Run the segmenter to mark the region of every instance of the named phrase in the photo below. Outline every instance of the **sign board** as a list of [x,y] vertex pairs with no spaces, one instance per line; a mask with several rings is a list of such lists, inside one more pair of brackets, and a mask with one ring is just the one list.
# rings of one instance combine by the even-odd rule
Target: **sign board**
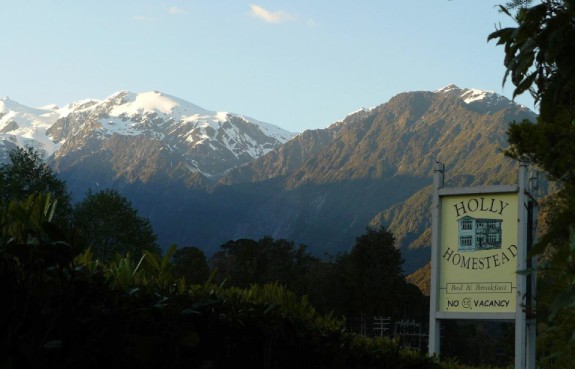
[[520,165],[517,185],[500,185],[472,187],[444,188],[444,165],[437,162],[434,171],[434,187],[432,209],[432,236],[430,298],[429,355],[440,355],[441,321],[447,319],[506,321],[515,323],[515,369],[535,369],[536,322],[533,314],[527,314],[535,309],[536,274],[517,273],[533,266],[535,261],[529,258],[527,251],[535,237],[536,202],[529,192],[526,164]]
[[504,313],[514,313],[516,309],[517,233],[517,193],[462,195],[441,196],[441,238],[439,246],[439,290],[438,307],[441,312]]

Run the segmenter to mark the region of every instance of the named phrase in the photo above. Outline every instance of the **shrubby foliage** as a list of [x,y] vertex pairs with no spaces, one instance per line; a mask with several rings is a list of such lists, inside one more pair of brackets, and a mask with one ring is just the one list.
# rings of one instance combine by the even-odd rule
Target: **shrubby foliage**
[[540,301],[549,301],[548,308],[539,309],[539,315],[548,327],[542,331],[541,340],[545,365],[570,368],[575,360],[575,337],[572,333],[575,328],[575,165],[575,38],[575,2],[571,0],[543,0],[536,2],[528,0],[515,0],[500,9],[517,21],[517,26],[497,30],[488,37],[506,48],[504,63],[507,70],[504,78],[510,78],[515,87],[514,96],[528,91],[540,106],[540,115],[535,123],[525,121],[511,124],[508,131],[510,147],[506,154],[516,159],[530,162],[540,167],[560,186],[560,190],[555,194],[547,231],[538,244],[534,253],[544,257],[539,272],[543,278]]
[[249,288],[225,287],[209,282],[188,286],[184,279],[175,279],[169,259],[176,251],[175,245],[163,257],[147,250],[139,260],[126,255],[107,262],[94,258],[92,248],[82,249],[60,233],[58,224],[53,222],[54,204],[49,195],[30,196],[26,201],[13,201],[3,209],[0,226],[0,288],[8,297],[0,306],[0,351],[3,367],[12,368],[42,367],[75,368],[217,368],[240,367],[263,368],[435,368],[436,364],[430,359],[404,351],[393,340],[373,340],[347,333],[342,319],[320,313],[308,301],[278,284],[255,285]]
[[26,200],[30,195],[49,194],[52,201],[57,204],[54,215],[56,220],[62,225],[62,229],[79,229],[92,248],[95,256],[100,259],[109,260],[115,257],[115,253],[125,254],[129,252],[135,257],[139,257],[143,250],[159,252],[159,247],[156,243],[157,237],[154,233],[148,219],[140,217],[129,201],[116,191],[108,189],[95,193],[88,191],[84,200],[72,207],[69,194],[64,181],[58,179],[51,169],[42,159],[40,153],[31,147],[14,149],[9,154],[11,163],[0,165],[0,204],[6,206],[13,200]]
[[[16,197],[4,200],[0,220],[0,289],[9,297],[0,307],[0,355],[6,368],[51,367],[106,368],[221,368],[232,367],[282,368],[434,368],[438,365],[429,358],[401,349],[398,341],[358,336],[346,330],[344,316],[372,314],[398,316],[411,313],[407,307],[419,307],[426,311],[420,291],[404,282],[401,267],[402,261],[393,236],[383,228],[369,229],[359,238],[351,251],[324,261],[309,254],[305,246],[265,237],[257,241],[245,239],[226,242],[210,260],[211,272],[203,251],[195,247],[171,248],[161,256],[149,222],[139,217],[128,201],[115,191],[105,190],[95,194],[91,192],[72,212],[58,217],[58,192],[45,191],[20,199]],[[26,159],[32,152],[20,152]],[[6,173],[15,168],[3,167]]]
[[246,288],[255,284],[278,283],[301,295],[307,295],[314,306],[326,313],[333,311],[338,316],[354,317],[369,316],[418,317],[427,314],[426,301],[418,288],[406,283],[402,270],[402,260],[400,252],[395,246],[395,238],[384,227],[377,228],[368,228],[365,233],[357,238],[354,246],[349,253],[340,254],[331,259],[321,260],[307,253],[305,245],[296,246],[293,242],[285,240],[275,240],[269,236],[258,240],[242,239],[226,242],[210,260],[210,264],[215,272],[216,281],[231,286]]
[[[228,242],[208,261],[200,249],[193,247],[179,249],[174,245],[162,256],[149,221],[139,216],[128,200],[112,189],[91,193],[71,210],[65,184],[57,179],[35,151],[29,149],[12,152],[12,165],[3,166],[0,171],[5,189],[0,224],[0,287],[10,298],[0,308],[0,353],[5,367],[72,367],[77,368],[124,367],[220,367],[239,366],[267,368],[434,367],[432,360],[402,351],[398,342],[387,339],[374,340],[346,332],[344,316],[374,314],[399,316],[408,305],[420,306],[421,293],[405,293],[407,287],[401,269],[402,261],[393,236],[383,228],[366,230],[351,251],[327,260],[321,260],[309,254],[305,246],[267,237],[257,240],[242,239]],[[58,206],[63,204],[67,212],[58,212]],[[407,304],[405,296],[417,299]]]

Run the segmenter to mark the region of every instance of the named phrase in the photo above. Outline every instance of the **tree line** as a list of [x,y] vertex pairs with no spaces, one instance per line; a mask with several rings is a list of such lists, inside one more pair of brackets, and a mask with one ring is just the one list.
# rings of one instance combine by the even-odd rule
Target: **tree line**
[[372,339],[347,332],[342,318],[318,312],[305,296],[299,296],[278,283],[255,284],[248,288],[226,287],[209,280],[202,284],[188,284],[185,278],[175,278],[169,261],[176,249],[174,245],[163,256],[145,249],[140,258],[117,254],[111,261],[103,261],[95,257],[91,247],[84,248],[80,241],[54,221],[57,204],[50,194],[34,194],[23,200],[12,200],[0,212],[0,288],[3,298],[0,308],[0,352],[3,368],[220,368],[239,367],[281,369],[296,368],[439,368],[433,359],[401,349],[397,341],[389,339]]
[[[345,316],[383,316],[423,318],[426,313],[426,300],[417,287],[406,283],[401,266],[403,262],[400,252],[395,246],[395,237],[384,228],[367,228],[365,233],[357,238],[351,251],[321,259],[309,253],[306,246],[284,239],[277,239],[267,236],[258,240],[246,239],[231,240],[221,245],[218,251],[208,259],[200,248],[192,246],[176,248],[169,259],[169,272],[176,278],[183,278],[188,285],[205,283],[211,275],[214,282],[232,287],[247,288],[257,284],[277,283],[286,287],[298,295],[307,295],[314,306],[326,313],[331,312]],[[89,190],[82,201],[72,206],[65,182],[59,180],[34,148],[16,148],[9,155],[11,162],[0,167],[2,203],[7,204],[12,200],[26,200],[30,195],[49,192],[55,201],[55,219],[72,233],[83,248],[90,248],[94,258],[103,262],[109,262],[120,256],[130,255],[134,260],[138,260],[144,252],[162,254],[149,220],[139,216],[129,201],[115,190],[106,189],[96,192]]]
[[[392,235],[384,229],[370,229],[358,238],[351,252],[335,256],[330,260],[321,260],[308,253],[305,246],[267,237],[257,240],[241,239],[227,242],[208,260],[198,247],[171,247],[162,254],[148,220],[140,217],[127,200],[113,190],[89,192],[83,201],[71,206],[64,182],[59,182],[34,149],[20,148],[10,153],[11,163],[0,166],[0,289],[5,298],[0,306],[0,354],[5,368],[102,368],[222,368],[233,367],[272,368],[373,368],[377,367],[438,368],[434,359],[402,349],[397,340],[365,337],[346,331],[344,314],[404,314],[408,306],[421,307],[416,303],[407,306],[397,295],[408,295],[401,270],[401,258]],[[415,287],[412,298],[417,301],[422,296]]]

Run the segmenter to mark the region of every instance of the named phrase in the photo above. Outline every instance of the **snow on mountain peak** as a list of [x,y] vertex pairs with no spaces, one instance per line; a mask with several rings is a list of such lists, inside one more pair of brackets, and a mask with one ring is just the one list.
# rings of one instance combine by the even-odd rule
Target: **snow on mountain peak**
[[372,107],[368,108],[362,107],[346,115],[344,118],[337,121],[333,123],[330,127],[343,125],[350,122],[356,117],[364,117],[367,115],[372,113],[377,107]]
[[451,84],[435,91],[437,93],[448,93],[448,92],[456,90],[457,91],[461,90],[458,86],[454,84]]
[[493,91],[487,91],[478,89],[460,88],[454,84],[451,84],[440,89],[435,91],[437,93],[450,94],[448,95],[456,96],[462,99],[464,103],[469,104],[476,102],[483,101],[498,103],[503,99],[505,99],[503,96],[499,95]]
[[363,107],[361,108],[356,110],[351,113],[347,114],[346,117],[346,118],[350,116],[354,115],[358,113],[369,113],[375,109],[375,107],[367,108]]
[[38,109],[47,110],[57,110],[61,109],[55,104],[50,104],[43,106]]
[[[135,114],[158,112],[161,112],[167,114],[171,113],[173,109],[179,105],[179,103],[160,93],[153,91],[155,92],[148,92],[136,94],[134,93],[124,93],[121,97],[122,101],[113,108],[110,113],[113,116],[119,116],[123,114],[131,116]],[[111,98],[117,97],[120,95],[116,95]]]
[[[52,105],[48,105],[42,108],[30,108],[15,102],[5,97],[0,99],[0,142],[6,141],[18,146],[31,145],[43,152],[45,159],[62,148],[66,151],[92,137],[102,141],[116,134],[124,136],[144,136],[152,140],[160,141],[172,148],[177,148],[188,154],[199,150],[206,158],[210,157],[209,151],[223,151],[222,159],[231,153],[242,164],[250,157],[255,159],[295,136],[296,135],[278,127],[233,113],[209,111],[182,99],[157,91],[137,93],[121,90],[102,100],[85,99],[70,103],[62,108]],[[195,164],[191,166],[204,173],[209,172],[209,166],[204,168],[205,164]],[[187,159],[194,161],[193,155]]]
[[30,108],[6,97],[0,99],[0,142],[6,141],[21,147],[28,146],[32,146],[44,153],[45,157],[50,155],[60,146],[52,141],[46,136],[46,130],[58,119],[59,115],[58,110],[51,106],[40,108]]
[[[179,98],[157,91],[138,93],[133,93],[126,91],[119,91],[98,105],[106,106],[107,113],[110,118],[104,118],[100,120],[104,127],[117,133],[134,135],[139,134],[138,123],[142,119],[131,119],[139,116],[144,116],[150,114],[155,114],[173,122],[172,124],[181,125],[192,124],[196,127],[204,129],[210,127],[215,132],[226,122],[235,117],[251,124],[258,126],[260,130],[268,136],[273,137],[281,142],[285,142],[293,137],[293,133],[284,130],[276,126],[239,115],[227,112],[217,112],[208,110]],[[200,142],[197,138],[191,138],[191,131],[189,131],[190,136],[189,140]],[[128,116],[132,121],[125,121]]]
[[85,100],[81,100],[70,103],[63,107],[57,110],[60,116],[61,117],[65,117],[69,115],[70,113],[83,110],[91,107],[99,103],[100,101],[92,99],[83,99]]
[[31,108],[11,99],[7,97],[5,97],[0,100],[0,112],[12,112],[20,114],[37,115],[45,114],[44,113],[50,109],[36,108]]
[[491,97],[496,94],[492,91],[486,91],[475,89],[467,89],[461,96],[464,102],[468,104],[473,102],[476,101],[483,100],[489,97]]
[[120,91],[105,99],[102,103],[114,106],[108,113],[112,116],[118,117],[123,115],[128,116],[133,116],[139,114],[143,114],[160,113],[164,115],[172,115],[176,119],[180,119],[183,117],[197,114],[202,115],[213,115],[215,114],[191,103],[176,97],[156,91],[138,93],[134,93],[126,91]]

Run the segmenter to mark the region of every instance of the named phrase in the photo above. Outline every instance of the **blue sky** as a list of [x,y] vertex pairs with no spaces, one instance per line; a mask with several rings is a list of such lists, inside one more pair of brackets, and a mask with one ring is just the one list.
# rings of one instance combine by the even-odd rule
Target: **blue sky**
[[[511,98],[512,86],[509,81],[503,89],[503,48],[486,39],[498,24],[511,25],[511,20],[495,8],[503,2],[487,0],[338,0],[245,1],[239,0],[97,0],[1,0],[0,5],[0,30],[3,36],[0,51],[0,93],[28,106],[59,105],[86,98],[102,99],[120,90],[139,92],[156,90],[182,98],[210,110],[239,113],[295,132],[324,127],[363,107],[372,107],[385,102],[398,93],[421,90],[433,91],[452,83],[462,87],[491,90]],[[532,102],[527,96],[516,99],[533,110]]]

